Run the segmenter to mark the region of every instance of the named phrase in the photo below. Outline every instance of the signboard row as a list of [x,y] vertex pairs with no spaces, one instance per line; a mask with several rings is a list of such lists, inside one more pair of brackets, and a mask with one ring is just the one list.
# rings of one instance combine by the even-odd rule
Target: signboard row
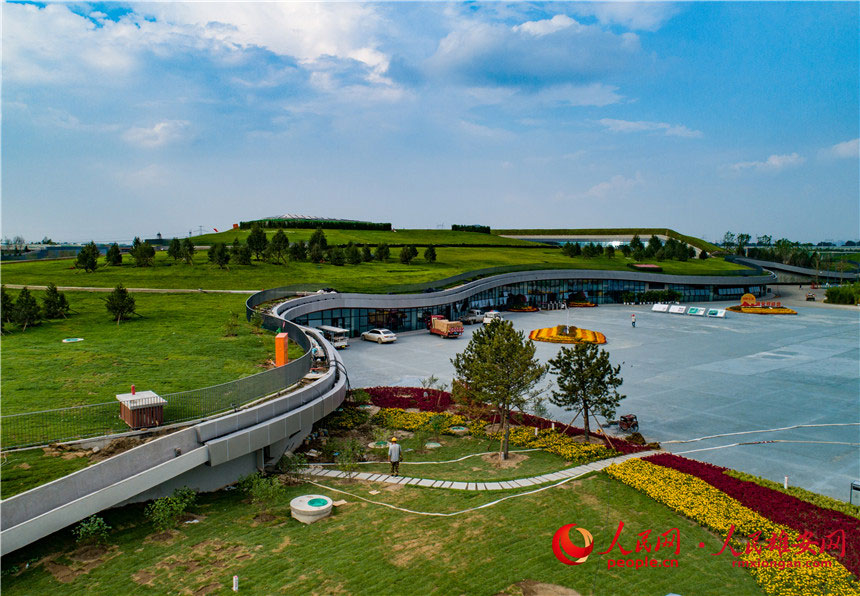
[[693,306],[689,307],[675,304],[655,304],[651,307],[653,312],[661,312],[675,314],[685,314],[695,316],[702,316],[718,318],[726,318],[726,309],[709,308]]

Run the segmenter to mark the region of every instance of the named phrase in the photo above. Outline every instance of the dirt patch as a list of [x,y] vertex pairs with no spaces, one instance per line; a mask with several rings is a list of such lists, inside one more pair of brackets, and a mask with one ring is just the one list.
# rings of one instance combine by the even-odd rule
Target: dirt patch
[[273,553],[279,553],[286,549],[291,544],[291,540],[288,535],[283,538],[281,542],[277,547],[272,550]]
[[44,562],[44,568],[58,581],[62,583],[70,583],[81,575],[86,574],[113,558],[122,554],[118,547],[115,545],[109,548],[98,546],[87,546],[79,548],[68,555],[70,564],[61,564],[56,560],[61,555],[57,555]]
[[525,580],[511,586],[504,591],[495,596],[581,596],[579,592],[563,586],[539,582],[532,580]]
[[253,521],[257,523],[265,523],[270,522],[276,519],[275,515],[268,513],[260,513],[253,518]]
[[31,468],[30,464],[29,464],[25,462],[20,464],[19,464],[16,466],[17,468],[26,470]]
[[223,587],[216,580],[224,577],[226,568],[235,568],[237,563],[251,559],[255,556],[245,545],[228,543],[217,539],[210,539],[163,558],[154,565],[136,572],[131,577],[138,584],[152,586],[159,589],[170,585],[170,593],[197,594],[208,594]]
[[132,576],[133,581],[138,584],[143,585],[152,586],[155,579],[158,575],[150,571],[145,569],[136,572]]
[[400,484],[390,484],[381,489],[386,492],[398,492],[404,489],[404,485]]
[[489,463],[498,468],[507,469],[518,467],[521,463],[529,459],[528,455],[517,453],[509,453],[508,460],[500,459],[500,453],[493,453],[481,456],[482,460]]
[[178,530],[172,529],[164,532],[156,533],[149,535],[144,539],[143,543],[152,543],[169,544],[173,543],[180,534]]
[[138,446],[144,443],[142,439],[135,437],[122,437],[112,441],[106,446],[93,454],[91,459],[95,462],[102,461],[108,458]]
[[110,550],[106,546],[100,545],[87,545],[81,547],[69,555],[70,558],[76,561],[87,562],[98,559]]
[[218,583],[210,583],[194,591],[193,594],[196,596],[204,596],[219,589],[222,586]]

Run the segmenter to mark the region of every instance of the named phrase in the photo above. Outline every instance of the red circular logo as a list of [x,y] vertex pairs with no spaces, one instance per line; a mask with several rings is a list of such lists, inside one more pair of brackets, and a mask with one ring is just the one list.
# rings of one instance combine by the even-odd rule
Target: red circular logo
[[593,537],[589,531],[582,528],[575,528],[584,538],[584,546],[578,546],[573,543],[570,538],[570,530],[577,524],[567,524],[558,529],[553,537],[552,544],[553,552],[558,560],[567,565],[578,565],[583,563],[587,560],[593,549]]

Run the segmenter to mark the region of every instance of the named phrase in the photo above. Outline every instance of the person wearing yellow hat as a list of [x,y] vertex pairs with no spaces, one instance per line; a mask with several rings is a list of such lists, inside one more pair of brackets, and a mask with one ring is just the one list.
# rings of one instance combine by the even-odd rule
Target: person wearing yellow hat
[[399,476],[399,465],[402,458],[401,455],[401,447],[397,441],[397,437],[392,437],[390,440],[388,454],[388,458],[391,465],[391,475],[395,476]]

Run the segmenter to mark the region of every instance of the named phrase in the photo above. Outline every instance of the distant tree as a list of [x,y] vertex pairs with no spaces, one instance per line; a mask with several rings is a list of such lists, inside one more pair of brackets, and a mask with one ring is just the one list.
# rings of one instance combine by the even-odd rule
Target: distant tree
[[64,294],[58,291],[57,286],[53,283],[49,283],[47,287],[46,292],[42,300],[43,304],[42,308],[44,313],[45,318],[50,319],[66,318],[70,310],[70,306]]
[[271,249],[276,262],[282,263],[287,256],[289,248],[289,241],[283,229],[279,229],[274,235],[271,241]]
[[317,244],[316,244],[309,248],[309,259],[314,263],[322,263],[325,257],[325,254],[322,248]]
[[724,235],[722,243],[723,247],[728,249],[732,249],[735,245],[736,238],[734,233],[727,231]]
[[858,244],[853,241],[850,240],[845,242],[845,246],[851,247],[858,246],[856,245]]
[[631,254],[631,248],[629,244],[625,244],[620,247],[622,254],[625,258],[629,258]]
[[137,245],[133,247],[130,253],[135,262],[135,265],[139,267],[147,267],[152,266],[155,255],[155,249],[147,242],[139,242],[139,238]]
[[195,245],[193,241],[189,238],[185,238],[182,242],[182,257],[186,264],[190,264],[193,265],[193,258],[195,251]]
[[562,346],[556,358],[548,360],[552,372],[557,376],[558,391],[552,391],[551,404],[569,411],[582,409],[584,416],[584,429],[587,437],[590,431],[589,418],[591,413],[595,412],[607,418],[612,418],[620,402],[625,396],[618,393],[617,388],[624,382],[619,375],[620,365],[613,367],[610,362],[608,352],[601,350],[594,344],[580,343],[570,348]]
[[424,254],[424,259],[429,263],[436,262],[437,257],[435,248],[432,244],[425,249]]
[[50,238],[46,236],[45,235],[41,241],[41,244],[46,245],[55,245],[56,243]]
[[644,245],[641,240],[638,234],[635,234],[631,240],[630,244],[630,248],[633,253],[638,249],[644,249]]
[[407,246],[403,246],[400,252],[399,259],[402,264],[410,264],[413,259],[412,251],[410,246],[406,245]]
[[582,248],[580,244],[578,243],[572,243],[571,252],[571,257],[577,257],[582,256]]
[[615,250],[614,246],[610,245],[607,245],[604,250],[604,255],[609,258],[614,258],[615,254]]
[[361,257],[363,262],[369,262],[373,260],[373,256],[370,248],[365,244],[361,249]]
[[698,257],[701,260],[705,260],[709,258],[709,254],[704,250],[700,250]]
[[515,330],[510,320],[496,320],[475,331],[464,351],[458,354],[451,360],[456,374],[455,383],[466,388],[474,400],[492,404],[499,412],[502,424],[502,437],[500,449],[502,459],[508,459],[509,421],[510,413],[515,409],[522,411],[537,395],[536,387],[546,374],[547,368],[535,358],[535,344],[524,337],[523,332]]
[[95,271],[98,265],[97,261],[100,253],[94,242],[91,242],[83,246],[79,252],[76,261],[76,267],[82,268],[87,272],[91,272]]
[[13,298],[7,291],[5,285],[0,286],[0,319],[3,323],[12,322],[14,321],[14,311],[15,307]]
[[108,249],[106,253],[106,261],[107,265],[112,266],[120,266],[122,263],[122,254],[119,247],[117,243],[113,243]]
[[250,247],[244,242],[239,248],[236,254],[233,258],[234,262],[239,265],[243,265],[248,266],[252,265],[252,253]]
[[24,330],[29,326],[37,325],[41,322],[42,316],[41,310],[36,301],[36,300],[25,286],[21,291],[18,296],[13,310],[14,322]]
[[345,257],[344,252],[342,248],[338,246],[333,246],[329,251],[329,261],[332,265],[339,266],[343,266],[345,262]]
[[310,238],[308,242],[309,249],[317,245],[324,252],[328,247],[328,243],[325,234],[321,228],[317,228],[313,233]]
[[637,248],[633,253],[633,258],[635,261],[640,262],[644,260],[645,258],[645,251],[641,248]]
[[357,265],[361,263],[362,259],[361,254],[358,248],[354,245],[351,244],[346,247],[345,254],[346,262],[351,265]]
[[181,242],[178,238],[174,237],[171,241],[168,247],[167,252],[168,257],[173,258],[175,262],[182,258],[182,246]]
[[744,250],[750,239],[750,234],[739,233],[736,238],[736,247],[735,252],[739,255],[745,255]]
[[215,243],[208,249],[208,258],[210,263],[217,265],[222,269],[226,268],[230,260],[230,254],[225,243]]
[[127,319],[131,314],[136,313],[136,309],[135,300],[133,296],[129,294],[122,284],[118,284],[105,300],[107,309],[115,319],[118,325],[123,320]]
[[561,251],[564,256],[572,257],[573,256],[572,251],[573,253],[573,244],[569,242],[565,242],[561,247]]
[[235,260],[238,256],[242,245],[238,237],[235,237],[230,249],[231,258]]
[[648,244],[647,248],[652,254],[656,254],[659,249],[663,247],[661,240],[655,235],[651,235]]
[[268,239],[264,230],[258,223],[253,224],[247,240],[248,244],[255,256],[257,260],[260,260],[268,245]]
[[387,261],[390,255],[390,250],[389,246],[385,243],[379,243],[376,248],[374,254],[375,259],[383,262]]
[[694,247],[688,245],[687,250],[687,259],[691,259],[696,257],[696,251]]
[[758,235],[756,239],[756,243],[760,246],[764,246],[766,247],[771,245],[772,241],[772,236],[768,235]]
[[291,244],[289,248],[289,260],[299,262],[306,260],[307,256],[307,247],[303,240]]
[[659,248],[654,254],[654,258],[659,261],[662,261],[666,259],[666,250],[663,248]]
[[140,237],[135,236],[133,239],[132,245],[132,249],[134,249],[138,247],[142,244]]
[[27,245],[26,241],[24,237],[17,234],[12,240],[14,252],[15,255],[19,255],[27,251]]

